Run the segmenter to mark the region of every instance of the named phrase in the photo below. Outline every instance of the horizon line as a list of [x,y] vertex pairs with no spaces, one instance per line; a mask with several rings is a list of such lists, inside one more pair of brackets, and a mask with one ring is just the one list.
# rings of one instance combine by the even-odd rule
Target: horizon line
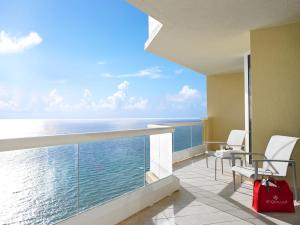
[[206,118],[194,117],[129,117],[127,118],[0,118],[0,121],[7,120],[134,120],[157,119],[197,119],[201,120]]

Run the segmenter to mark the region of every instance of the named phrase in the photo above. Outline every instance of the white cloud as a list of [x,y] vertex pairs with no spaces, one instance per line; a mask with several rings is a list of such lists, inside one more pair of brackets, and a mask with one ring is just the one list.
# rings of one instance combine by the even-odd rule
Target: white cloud
[[183,86],[179,93],[179,95],[186,99],[189,98],[193,98],[198,96],[198,91],[195,89],[190,88],[188,85],[184,85],[186,86]]
[[198,117],[202,117],[206,115],[206,105],[205,98],[199,90],[191,88],[190,86],[186,85],[184,85],[178,92],[177,94],[169,95],[167,95],[163,102],[157,107],[160,107],[160,110],[169,114],[176,114],[181,116],[179,117],[184,117],[187,115],[192,115]]
[[121,90],[119,91],[124,92],[128,90],[129,82],[127,81],[125,81],[121,83],[118,85],[118,90]]
[[49,93],[47,97],[45,99],[46,107],[46,111],[65,111],[70,107],[64,102],[64,98],[60,95],[56,89],[52,89]]
[[83,97],[86,99],[90,99],[92,96],[92,94],[90,90],[88,89],[84,89]]
[[160,67],[156,66],[154,67],[146,68],[138,71],[134,73],[124,74],[119,74],[115,75],[108,73],[106,73],[102,74],[102,77],[109,78],[123,78],[140,77],[146,77],[152,79],[158,79],[163,77],[162,72],[163,72]]
[[185,71],[182,69],[178,69],[173,72],[177,75],[184,73],[183,72]]
[[54,88],[49,90],[44,95],[39,92],[28,90],[23,90],[16,87],[2,87],[0,84],[0,116],[6,115],[9,116],[21,115],[44,117],[55,117],[59,116],[72,118],[86,116],[98,117],[103,116],[109,117],[138,116],[160,116],[177,115],[183,117],[187,115],[206,115],[206,99],[199,90],[193,88],[187,85],[181,86],[174,94],[167,96],[152,96],[150,100],[142,96],[130,94],[132,84],[127,81],[119,82],[115,87],[115,90],[108,95],[101,97],[97,96],[98,92],[93,93],[93,90],[86,88],[81,90],[81,94],[75,99],[74,97],[78,91],[77,90],[73,97],[71,92],[66,96],[62,94],[60,88]]
[[169,100],[176,102],[183,102],[192,100],[200,97],[200,94],[198,90],[190,88],[188,85],[184,85],[181,90],[180,90],[178,94],[171,96],[169,96]]
[[15,110],[17,107],[16,103],[14,101],[10,100],[1,100],[0,98],[0,110]]
[[7,110],[11,111],[17,110],[17,107],[18,105],[16,101],[12,95],[7,88],[0,87],[0,110]]
[[80,110],[84,108],[87,109],[97,109],[97,105],[93,100],[93,96],[92,92],[88,89],[84,89],[83,94],[83,96],[79,104],[78,105],[78,106],[73,107],[78,110],[78,109]]
[[22,37],[11,37],[9,34],[2,30],[0,33],[0,54],[9,54],[18,53],[23,51],[26,49],[31,48],[41,43],[42,39],[39,35],[39,34],[35,32],[31,32],[27,35]]
[[105,61],[98,61],[97,64],[100,65],[104,65],[108,63]]
[[129,81],[124,81],[117,86],[117,91],[111,95],[104,98],[98,100],[94,98],[93,94],[92,94],[91,90],[87,89],[83,90],[82,98],[77,103],[71,104],[66,103],[63,96],[58,93],[57,89],[51,90],[48,95],[44,99],[44,103],[46,104],[45,111],[67,111],[69,112],[82,111],[82,112],[91,110],[100,112],[102,110],[120,111],[125,110],[144,110],[147,106],[148,100],[141,97],[131,96],[128,95]]
[[146,108],[148,103],[148,100],[141,97],[137,98],[135,97],[131,97],[131,99],[130,97],[127,105],[125,105],[125,109],[129,109],[130,110],[135,109],[139,109],[141,110]]
[[113,94],[114,95],[108,96],[106,99],[102,99],[100,102],[101,107],[105,108],[112,109],[122,108],[125,102],[127,94],[127,90],[129,85],[129,82],[125,81],[118,85],[118,91]]
[[129,97],[128,94],[128,88],[130,83],[128,81],[124,81],[118,85],[118,90],[112,95],[107,97],[107,98],[100,100],[100,106],[101,108],[105,108],[113,110],[122,109],[130,110],[137,109],[145,109],[147,106],[148,100],[141,97]]

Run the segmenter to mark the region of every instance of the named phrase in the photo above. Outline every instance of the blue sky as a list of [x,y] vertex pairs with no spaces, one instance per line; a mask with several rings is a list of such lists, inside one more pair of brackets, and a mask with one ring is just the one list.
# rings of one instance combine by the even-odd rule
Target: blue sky
[[147,16],[129,4],[125,1],[86,1],[48,0],[22,1],[10,0],[0,2],[0,118],[100,118],[123,117],[194,117],[201,118],[206,116],[206,85],[205,77],[188,69],[147,52],[143,48],[148,35]]

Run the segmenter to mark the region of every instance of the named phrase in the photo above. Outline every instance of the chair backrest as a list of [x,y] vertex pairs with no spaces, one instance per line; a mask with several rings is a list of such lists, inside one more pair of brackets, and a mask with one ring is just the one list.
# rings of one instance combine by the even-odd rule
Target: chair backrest
[[246,131],[244,130],[232,130],[229,135],[228,137],[227,144],[229,145],[233,145],[233,149],[236,150],[240,150],[242,149],[241,144],[242,146],[246,133]]
[[[268,144],[266,149],[265,154],[266,159],[281,160],[290,160],[291,155],[295,145],[299,139],[299,138],[295,137],[283,136],[279,135],[275,135],[273,136],[272,136]],[[263,167],[266,171],[268,169],[274,172],[274,174],[278,175],[279,176],[286,176],[287,173],[288,163],[278,162],[265,162],[263,163]]]

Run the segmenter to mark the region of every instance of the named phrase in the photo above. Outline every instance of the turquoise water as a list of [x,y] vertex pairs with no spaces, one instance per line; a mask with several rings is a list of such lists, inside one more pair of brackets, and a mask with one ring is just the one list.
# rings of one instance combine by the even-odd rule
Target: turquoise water
[[[122,194],[145,185],[145,173],[149,168],[149,136],[128,138],[71,145],[7,152],[0,153],[0,224],[52,224],[98,204],[102,203]],[[15,128],[19,126],[17,136],[28,136],[107,131],[124,129],[143,128],[149,123],[178,122],[183,120],[148,120],[59,120],[22,122],[17,120],[17,125],[11,125]],[[201,125],[191,127],[177,127],[174,136],[174,152],[187,148],[201,144],[202,130]]]

